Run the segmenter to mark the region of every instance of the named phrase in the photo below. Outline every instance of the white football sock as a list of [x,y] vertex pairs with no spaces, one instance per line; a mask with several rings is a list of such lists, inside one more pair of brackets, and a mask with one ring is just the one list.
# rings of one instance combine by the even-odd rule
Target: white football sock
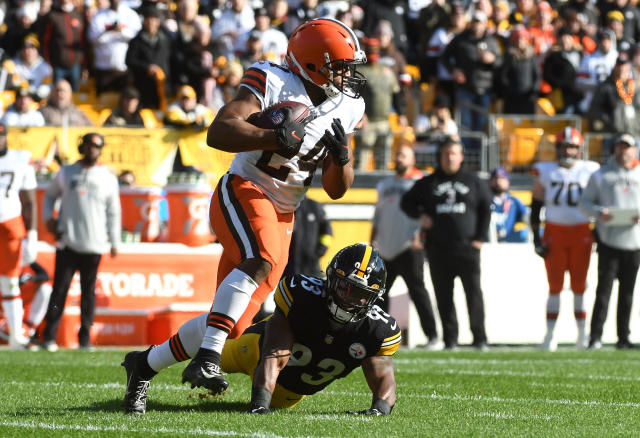
[[[205,332],[208,313],[204,313],[184,323],[179,329],[177,334],[183,348],[187,355],[192,358],[197,352],[199,348]],[[147,361],[149,365],[154,371],[158,372],[174,364],[179,362],[171,350],[171,338],[159,346],[152,349],[149,353]]]
[[550,294],[548,298],[546,310],[548,315],[551,314],[556,316],[555,318],[551,318],[547,317],[546,321],[547,331],[547,336],[552,336],[554,331],[557,320],[557,315],[559,314],[560,300],[560,294]]
[[52,286],[48,283],[43,283],[37,290],[31,305],[28,318],[28,322],[32,324],[36,327],[41,323],[46,313],[49,301],[52,291]]
[[[223,314],[237,322],[245,311],[250,301],[251,297],[259,285],[250,277],[245,273],[238,269],[234,269],[222,282],[217,290],[211,312]],[[214,327],[207,326],[201,347],[221,353],[229,333]]]
[[2,294],[2,307],[8,325],[10,338],[11,337],[22,341],[24,337],[22,330],[22,322],[24,313],[22,300],[18,283],[18,278],[14,277],[0,276],[0,287]]

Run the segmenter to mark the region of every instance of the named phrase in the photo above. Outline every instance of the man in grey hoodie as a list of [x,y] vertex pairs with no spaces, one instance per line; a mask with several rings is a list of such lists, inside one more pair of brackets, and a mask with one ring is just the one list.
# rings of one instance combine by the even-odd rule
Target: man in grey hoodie
[[[618,278],[619,284],[617,314],[617,330],[618,340],[616,347],[620,349],[634,348],[629,339],[629,322],[635,284],[640,261],[640,168],[637,156],[638,151],[634,137],[629,134],[622,134],[614,141],[614,154],[605,165],[592,174],[579,203],[580,209],[587,215],[596,218],[596,225],[598,248],[598,281],[591,325],[589,348],[595,349],[602,348],[601,338],[614,279]],[[619,219],[624,210],[636,210],[627,220]]]
[[[81,323],[78,335],[80,348],[89,348],[89,331],[93,321],[95,306],[95,289],[98,267],[103,253],[110,249],[110,257],[116,257],[121,231],[121,211],[117,178],[106,166],[100,165],[97,161],[104,146],[104,138],[98,133],[86,133],[77,149],[83,157],[75,163],[61,168],[47,189],[43,202],[43,218],[49,230],[54,234],[61,245],[56,252],[53,289],[45,319],[46,323],[43,342],[43,348],[54,352],[57,348],[55,341],[71,280],[76,270],[80,271],[81,301]],[[61,199],[60,215],[57,220],[52,217],[54,205],[57,199]]]

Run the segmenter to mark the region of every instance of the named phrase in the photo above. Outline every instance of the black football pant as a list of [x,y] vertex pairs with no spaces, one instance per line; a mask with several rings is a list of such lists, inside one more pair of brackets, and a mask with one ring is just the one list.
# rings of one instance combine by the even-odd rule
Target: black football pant
[[443,329],[443,339],[446,346],[455,346],[458,342],[458,323],[453,296],[455,278],[460,277],[464,289],[469,315],[470,327],[475,344],[487,342],[484,322],[485,316],[483,298],[480,281],[480,251],[471,247],[464,251],[458,252],[445,251],[432,247],[427,249],[427,253],[430,272]]
[[[391,260],[383,259],[387,270],[386,291],[389,292],[397,276],[402,277],[407,287],[409,295],[415,306],[420,319],[421,325],[424,333],[429,339],[433,339],[437,337],[437,332],[435,319],[428,293],[424,284],[424,254],[423,250],[416,250],[408,249]],[[380,307],[388,314],[389,306],[389,301],[387,297]]]
[[640,250],[622,250],[614,248],[600,242],[598,246],[598,281],[591,323],[591,331],[590,336],[592,340],[598,340],[602,337],[603,326],[607,316],[608,307],[614,279],[618,279],[619,283],[617,311],[617,335],[619,340],[628,341],[630,316],[637,273],[640,265]]
[[81,311],[81,323],[78,336],[80,346],[89,346],[89,331],[94,319],[95,305],[95,288],[98,269],[101,258],[101,254],[94,254],[80,253],[68,248],[56,250],[54,278],[51,296],[45,318],[46,324],[44,335],[44,342],[55,341],[65,305],[67,295],[72,278],[77,270],[80,274],[81,299],[80,303]]

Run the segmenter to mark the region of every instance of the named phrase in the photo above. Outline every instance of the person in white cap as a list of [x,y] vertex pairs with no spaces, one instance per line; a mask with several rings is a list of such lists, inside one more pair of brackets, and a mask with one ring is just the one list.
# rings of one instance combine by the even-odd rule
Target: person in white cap
[[599,170],[592,174],[580,200],[579,207],[585,214],[596,218],[596,226],[598,250],[598,281],[591,325],[589,348],[598,349],[602,347],[601,338],[614,279],[619,281],[617,313],[617,332],[618,340],[616,347],[620,349],[627,349],[636,347],[629,340],[629,323],[634,291],[638,269],[640,265],[640,170],[637,144],[635,138],[626,132],[614,140],[613,155]]

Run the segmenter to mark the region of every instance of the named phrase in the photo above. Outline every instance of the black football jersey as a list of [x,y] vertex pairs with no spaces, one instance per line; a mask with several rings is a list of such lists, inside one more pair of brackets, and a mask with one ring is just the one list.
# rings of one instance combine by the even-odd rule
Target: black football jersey
[[401,332],[395,319],[376,306],[361,320],[345,324],[341,324],[331,318],[323,293],[325,281],[319,278],[297,275],[283,278],[278,285],[275,294],[276,305],[281,310],[288,320],[294,335],[294,343],[289,361],[278,377],[277,383],[296,394],[306,395],[318,392],[335,380],[347,376],[352,370],[361,366],[362,360],[368,357],[381,355],[392,356],[401,344]]

